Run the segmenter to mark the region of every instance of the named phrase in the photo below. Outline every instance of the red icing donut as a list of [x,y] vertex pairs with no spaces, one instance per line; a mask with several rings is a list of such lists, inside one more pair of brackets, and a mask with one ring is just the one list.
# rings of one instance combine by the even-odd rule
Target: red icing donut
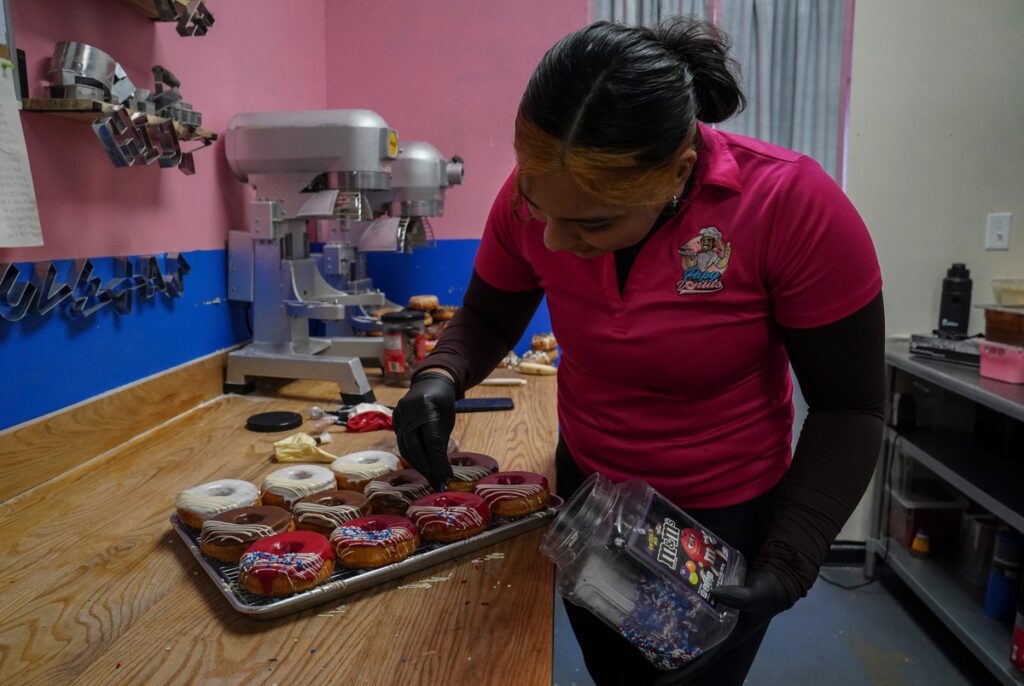
[[407,515],[417,527],[424,540],[447,542],[468,538],[483,530],[489,525],[491,518],[489,508],[481,497],[468,493],[451,491],[444,493],[432,494],[417,500],[410,505]]
[[393,515],[371,515],[350,520],[334,530],[331,535],[330,542],[334,549],[339,564],[348,568],[374,568],[400,561],[412,553],[419,545],[419,533],[411,521],[405,517]]
[[257,541],[248,549],[239,562],[239,581],[248,590],[256,594],[274,596],[291,594],[312,588],[329,578],[334,568],[334,555],[328,540],[320,534],[307,531],[296,531],[274,535]]
[[547,505],[550,496],[547,478],[542,475],[530,472],[516,471],[512,472],[499,472],[480,479],[473,491],[486,502],[495,517],[517,517],[541,510]]
[[447,482],[447,490],[463,491],[471,493],[476,483],[484,477],[498,471],[498,462],[493,458],[483,454],[467,452],[456,452],[448,454],[454,477]]

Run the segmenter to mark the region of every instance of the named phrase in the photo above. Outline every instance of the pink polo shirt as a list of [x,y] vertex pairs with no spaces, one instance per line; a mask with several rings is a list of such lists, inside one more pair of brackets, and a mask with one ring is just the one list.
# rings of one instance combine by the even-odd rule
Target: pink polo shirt
[[777,483],[789,466],[793,411],[788,358],[778,328],[814,328],[837,321],[868,304],[881,290],[881,276],[872,242],[861,218],[843,192],[815,161],[797,153],[756,140],[701,126],[702,146],[694,186],[674,218],[652,235],[637,256],[622,295],[618,292],[614,254],[584,260],[568,252],[550,252],[543,244],[544,223],[520,218],[513,209],[514,175],[509,178],[492,207],[474,268],[491,285],[509,291],[545,289],[554,332],[562,350],[558,383],[558,414],[560,433],[583,472],[598,471],[615,480],[642,479],[684,508],[722,507],[757,497]]

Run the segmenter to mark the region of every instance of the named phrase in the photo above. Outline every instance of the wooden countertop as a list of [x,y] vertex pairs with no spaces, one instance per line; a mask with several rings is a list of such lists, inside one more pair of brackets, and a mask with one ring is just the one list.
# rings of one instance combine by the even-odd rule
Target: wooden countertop
[[[282,409],[304,412],[313,404],[337,407],[336,385],[299,381],[253,396],[222,396],[0,505],[0,683],[206,683],[483,684],[550,685],[552,657],[552,566],[538,553],[541,529],[372,590],[276,620],[253,620],[232,610],[168,524],[175,497],[184,488],[218,478],[242,478],[259,484],[265,474],[281,466],[271,460],[272,442],[288,434],[256,434],[244,430],[244,419],[255,412]],[[553,453],[556,440],[555,379],[537,377],[524,388],[475,388],[471,397],[511,395],[518,406],[512,412],[459,414],[455,431],[464,449],[494,455],[504,469],[538,470],[553,479]],[[327,449],[336,454],[379,447],[395,449],[392,433],[347,434],[339,430]],[[378,399],[392,405],[402,394],[401,389],[377,388]],[[441,580],[400,588],[431,576]]]

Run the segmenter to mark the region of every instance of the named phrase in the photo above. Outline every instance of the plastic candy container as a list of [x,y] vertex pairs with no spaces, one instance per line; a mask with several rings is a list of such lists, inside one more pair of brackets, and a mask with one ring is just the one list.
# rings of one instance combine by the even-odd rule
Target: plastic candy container
[[616,485],[596,473],[587,479],[553,522],[542,543],[540,550],[558,566],[558,591],[570,601],[591,611],[631,642],[658,668],[668,670],[678,668],[725,639],[735,626],[739,612],[718,604],[709,594],[718,585],[742,584],[747,566],[742,555],[641,481],[628,481]]

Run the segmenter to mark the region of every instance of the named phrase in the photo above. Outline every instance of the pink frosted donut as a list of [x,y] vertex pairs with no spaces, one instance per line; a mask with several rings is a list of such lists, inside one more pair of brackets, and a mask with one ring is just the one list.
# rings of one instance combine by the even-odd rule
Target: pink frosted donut
[[446,542],[466,539],[486,529],[491,519],[489,508],[482,498],[474,494],[456,491],[432,494],[417,500],[410,505],[406,516],[415,524],[424,540]]
[[547,505],[550,496],[547,478],[542,475],[530,472],[514,471],[496,473],[479,480],[473,491],[486,502],[494,517],[519,517],[541,510]]
[[419,535],[417,529],[409,519],[394,515],[371,515],[350,520],[332,532],[330,539],[339,565],[348,568],[374,568],[401,561],[410,555],[419,545]]
[[498,471],[498,462],[493,458],[483,454],[468,452],[453,452],[448,455],[452,468],[453,478],[448,481],[446,486],[449,491],[461,491],[472,493],[473,488],[478,481],[488,475]]
[[334,569],[334,555],[326,538],[320,534],[308,531],[295,531],[267,537],[257,541],[248,549],[239,562],[239,581],[242,586],[254,594],[269,596],[287,595],[313,588],[329,578]]

